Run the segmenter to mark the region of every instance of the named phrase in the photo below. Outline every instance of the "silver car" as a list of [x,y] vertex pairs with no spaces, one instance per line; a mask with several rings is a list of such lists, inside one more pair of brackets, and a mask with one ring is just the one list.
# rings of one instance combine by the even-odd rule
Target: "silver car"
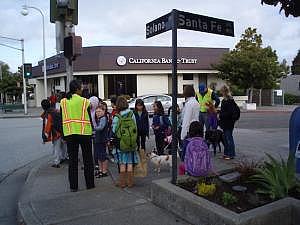
[[147,111],[148,111],[149,115],[153,115],[154,114],[153,107],[153,103],[156,101],[161,101],[162,104],[164,108],[165,113],[167,114],[169,109],[172,105],[172,100],[171,96],[161,94],[159,95],[154,94],[152,95],[145,95],[134,98],[129,101],[129,107],[130,109],[134,109],[135,107],[135,103],[136,99],[141,99],[143,100]]

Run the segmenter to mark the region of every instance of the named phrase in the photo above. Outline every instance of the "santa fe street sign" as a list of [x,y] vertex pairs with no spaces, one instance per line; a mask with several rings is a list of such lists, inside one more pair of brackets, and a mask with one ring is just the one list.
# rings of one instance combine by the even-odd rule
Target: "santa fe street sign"
[[[178,29],[184,29],[204,32],[228,36],[234,36],[234,23],[231,21],[224,20],[216,18],[204,16],[182,11],[178,11],[177,26]],[[153,21],[146,24],[146,38],[149,38],[161,33],[165,32],[171,29],[171,13],[169,13]]]

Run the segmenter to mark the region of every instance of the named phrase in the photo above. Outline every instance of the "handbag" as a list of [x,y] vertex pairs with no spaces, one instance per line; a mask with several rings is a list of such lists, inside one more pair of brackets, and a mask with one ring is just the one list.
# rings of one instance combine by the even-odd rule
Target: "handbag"
[[147,175],[147,170],[148,166],[146,157],[144,149],[140,149],[138,152],[139,162],[134,168],[134,177],[146,177]]

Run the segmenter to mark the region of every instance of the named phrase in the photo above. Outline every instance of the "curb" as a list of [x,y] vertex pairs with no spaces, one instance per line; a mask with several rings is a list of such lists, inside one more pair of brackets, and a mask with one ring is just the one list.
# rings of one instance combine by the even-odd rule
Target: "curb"
[[7,115],[3,116],[3,115],[1,116],[0,114],[0,119],[4,119],[19,118],[38,118],[41,116],[39,115],[9,115],[5,116]]
[[48,162],[50,160],[51,156],[48,155],[39,159],[39,163],[31,169],[27,177],[24,185],[20,194],[20,196],[17,205],[18,205],[17,214],[17,220],[19,224],[26,225],[40,225],[44,224],[42,222],[36,214],[31,204],[30,199],[29,200],[30,195],[28,195],[29,191],[33,185],[35,180],[36,175],[38,172],[41,166]]

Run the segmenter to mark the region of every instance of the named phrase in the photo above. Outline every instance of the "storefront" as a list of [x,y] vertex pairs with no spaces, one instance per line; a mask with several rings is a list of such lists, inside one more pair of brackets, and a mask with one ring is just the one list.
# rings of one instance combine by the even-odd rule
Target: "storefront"
[[[132,97],[148,94],[156,94],[160,93],[169,94],[172,92],[171,71],[171,47],[137,46],[96,46],[83,48],[83,53],[74,63],[74,76],[83,81],[84,87],[90,95],[97,95],[102,98],[110,98],[111,95],[122,94],[130,95]],[[185,85],[193,85],[196,89],[201,81],[207,84],[215,83],[218,89],[224,82],[216,77],[217,71],[213,69],[211,65],[217,63],[224,53],[228,52],[230,49],[220,48],[178,47],[178,93],[181,94]],[[66,89],[65,62],[63,55],[61,54],[47,59],[47,67],[48,97],[53,92],[57,93]],[[39,103],[43,97],[44,89],[42,67],[42,61],[39,65],[33,68],[33,77],[30,82],[35,88],[36,102]]]

